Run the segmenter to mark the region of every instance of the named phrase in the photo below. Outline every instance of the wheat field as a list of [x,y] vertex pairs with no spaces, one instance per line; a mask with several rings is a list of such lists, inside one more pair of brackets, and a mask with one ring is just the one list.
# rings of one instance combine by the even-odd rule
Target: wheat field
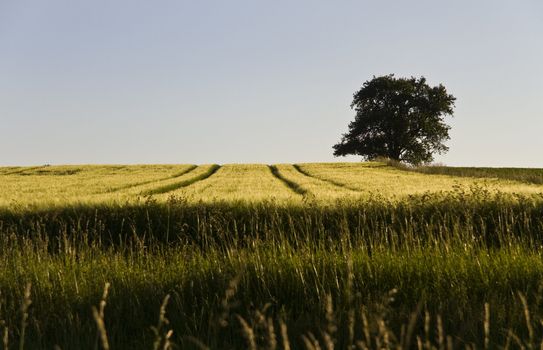
[[242,201],[254,202],[271,201],[294,203],[309,198],[323,203],[340,199],[363,199],[373,196],[378,196],[392,200],[425,193],[447,192],[476,187],[493,192],[516,193],[529,195],[543,192],[543,185],[514,180],[496,176],[471,177],[448,175],[430,175],[418,172],[407,172],[379,162],[362,163],[322,163],[265,165],[260,164],[194,165],[146,165],[124,166],[120,165],[102,166],[89,165],[75,166],[9,167],[0,168],[0,206],[76,203],[124,202],[137,201],[144,197],[152,197],[159,201],[165,201],[172,196],[185,198],[193,202]]

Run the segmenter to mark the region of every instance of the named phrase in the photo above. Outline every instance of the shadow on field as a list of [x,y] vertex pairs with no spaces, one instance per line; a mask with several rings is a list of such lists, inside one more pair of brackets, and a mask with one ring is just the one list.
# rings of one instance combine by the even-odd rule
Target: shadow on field
[[65,238],[98,242],[113,246],[125,244],[129,240],[196,245],[203,249],[219,246],[231,247],[244,246],[246,240],[287,241],[295,244],[300,241],[347,241],[351,244],[379,245],[383,244],[398,248],[414,243],[463,241],[468,240],[489,247],[500,247],[514,239],[533,244],[543,239],[543,201],[541,197],[476,192],[471,194],[453,193],[413,196],[398,202],[390,202],[379,198],[362,201],[339,201],[325,205],[314,203],[294,204],[278,204],[272,201],[259,203],[235,202],[194,203],[181,198],[172,197],[166,202],[158,202],[151,199],[135,204],[109,204],[23,209],[0,209],[0,229],[3,234],[14,234],[18,236],[39,235],[49,237],[51,245]]

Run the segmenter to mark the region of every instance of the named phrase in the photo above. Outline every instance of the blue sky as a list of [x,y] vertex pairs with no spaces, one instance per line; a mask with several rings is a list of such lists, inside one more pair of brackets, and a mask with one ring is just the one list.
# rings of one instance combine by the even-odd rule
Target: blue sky
[[449,120],[451,129],[450,152],[435,159],[450,165],[543,167],[543,5],[541,1],[358,1],[236,0],[224,1],[0,0],[0,165],[111,163],[192,163],[356,161],[359,157],[333,158],[331,146],[338,141],[355,115],[349,107],[354,92],[371,76],[393,73],[399,76],[425,76],[431,84],[443,83],[457,99],[455,117]]

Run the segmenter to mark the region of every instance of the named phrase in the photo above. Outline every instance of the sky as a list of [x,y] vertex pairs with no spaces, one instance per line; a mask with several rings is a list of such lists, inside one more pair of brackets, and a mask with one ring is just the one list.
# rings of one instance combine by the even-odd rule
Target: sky
[[372,77],[392,73],[398,76],[425,76],[431,85],[443,84],[457,99],[454,117],[445,119],[451,126],[448,154],[435,156],[435,161],[446,165],[543,167],[543,2],[539,0],[499,1],[407,1],[231,0],[227,1],[49,0],[0,0],[0,165],[175,163],[270,163],[360,161],[356,156],[333,158],[332,149],[355,116],[350,107],[353,93]]

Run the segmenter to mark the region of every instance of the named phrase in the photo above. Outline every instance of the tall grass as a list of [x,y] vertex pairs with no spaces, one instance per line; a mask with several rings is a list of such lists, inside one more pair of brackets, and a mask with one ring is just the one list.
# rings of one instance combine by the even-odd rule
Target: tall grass
[[[64,348],[91,348],[96,341],[96,318],[101,339],[106,333],[110,348],[151,348],[157,334],[150,328],[158,317],[161,302],[166,295],[170,296],[163,316],[168,318],[167,328],[173,331],[169,341],[188,347],[193,338],[213,348],[245,348],[247,339],[242,336],[241,317],[254,329],[259,317],[257,311],[267,320],[273,320],[275,329],[279,329],[277,321],[282,320],[288,329],[290,347],[304,349],[302,336],[311,332],[320,336],[325,326],[327,305],[333,304],[337,333],[333,335],[339,348],[346,348],[351,321],[357,323],[352,338],[364,339],[362,311],[373,324],[371,332],[375,334],[379,319],[386,323],[387,331],[399,339],[413,312],[419,312],[413,333],[420,336],[424,335],[421,313],[427,311],[434,317],[440,314],[442,331],[453,337],[456,345],[472,342],[481,346],[484,341],[484,307],[487,302],[492,306],[491,341],[493,345],[506,343],[509,329],[526,342],[531,337],[525,326],[524,308],[514,291],[519,291],[528,297],[526,302],[535,321],[542,317],[540,287],[543,268],[540,254],[519,249],[502,249],[491,254],[473,249],[449,248],[447,252],[429,248],[413,252],[390,253],[384,249],[370,252],[360,249],[346,250],[270,248],[258,243],[252,249],[206,252],[190,249],[128,249],[123,252],[100,252],[90,249],[72,250],[72,256],[40,252],[34,246],[34,255],[28,251],[21,258],[11,257],[15,273],[2,272],[3,319],[8,327],[10,340],[18,343],[23,332],[21,325],[20,301],[24,299],[24,282],[32,283],[32,306],[28,313],[25,343],[29,349],[50,348],[57,344]],[[107,303],[102,305],[102,285],[111,283]],[[256,339],[265,338],[259,330]]]
[[172,197],[166,202],[155,201],[151,198],[139,203],[132,202],[88,205],[0,208],[0,229],[19,235],[31,232],[35,235],[46,235],[52,245],[61,238],[82,240],[86,242],[99,241],[105,244],[122,245],[128,238],[141,237],[153,242],[195,244],[203,248],[220,246],[225,248],[243,246],[256,239],[273,243],[286,241],[296,245],[301,242],[342,241],[354,245],[364,244],[369,246],[385,244],[390,248],[410,247],[427,242],[463,243],[467,240],[501,247],[517,240],[523,244],[537,245],[543,234],[543,195],[528,196],[515,194],[491,193],[483,188],[474,187],[467,191],[461,188],[452,193],[430,194],[411,196],[402,201],[389,201],[385,198],[374,197],[364,201],[311,202],[310,197],[304,203],[262,202],[193,202],[180,198]]
[[[460,188],[451,193],[415,195],[398,202],[376,197],[363,201],[285,203],[267,202],[193,202],[177,197],[165,202],[149,201],[123,204],[4,208],[0,213],[0,328],[6,326],[9,344],[20,344],[29,349],[44,349],[59,345],[62,349],[106,347],[113,349],[166,348],[176,344],[181,348],[289,348],[293,349],[336,348],[391,348],[463,346],[467,344],[490,348],[508,345],[539,346],[543,313],[542,280],[543,197],[488,192],[483,188],[472,188],[468,193]],[[110,286],[107,294],[102,291],[107,282]],[[25,291],[30,282],[31,298]]]

